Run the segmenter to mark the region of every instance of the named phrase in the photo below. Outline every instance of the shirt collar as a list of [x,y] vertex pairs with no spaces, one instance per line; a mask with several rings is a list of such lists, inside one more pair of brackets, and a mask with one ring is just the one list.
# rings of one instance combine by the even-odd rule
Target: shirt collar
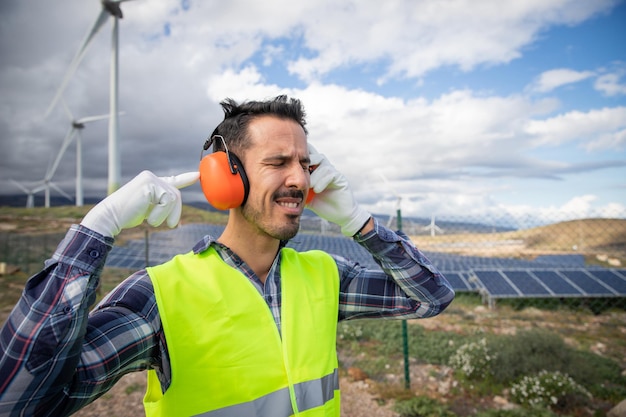
[[[227,248],[216,240],[218,239],[210,235],[205,235],[202,239],[194,245],[193,250],[194,254],[198,254],[203,252],[213,245],[222,248]],[[287,244],[289,240],[281,240],[280,242],[279,249],[284,248]]]

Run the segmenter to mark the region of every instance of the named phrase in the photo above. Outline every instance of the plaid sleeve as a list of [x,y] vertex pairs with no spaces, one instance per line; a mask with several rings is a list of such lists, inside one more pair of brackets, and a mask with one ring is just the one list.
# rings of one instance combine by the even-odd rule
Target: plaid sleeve
[[442,312],[454,299],[454,291],[445,278],[405,235],[394,232],[382,226],[375,220],[374,230],[363,236],[356,235],[355,240],[370,252],[382,270],[366,269],[343,258],[335,256],[341,276],[339,318],[341,320],[359,318],[391,318],[400,317],[406,319],[432,317]]
[[[2,353],[0,360],[0,416],[55,416],[68,415],[103,394],[112,385],[111,381],[116,380],[135,366],[132,354],[118,355],[115,344],[129,346],[141,345],[140,352],[146,350],[144,333],[153,334],[149,324],[135,315],[128,318],[125,314],[132,306],[120,306],[89,317],[89,308],[94,303],[100,274],[114,241],[80,226],[72,226],[52,257],[45,264],[43,270],[29,279],[20,299],[0,331],[0,346]],[[127,331],[120,330],[120,324],[127,325]],[[142,287],[133,287],[136,295]]]

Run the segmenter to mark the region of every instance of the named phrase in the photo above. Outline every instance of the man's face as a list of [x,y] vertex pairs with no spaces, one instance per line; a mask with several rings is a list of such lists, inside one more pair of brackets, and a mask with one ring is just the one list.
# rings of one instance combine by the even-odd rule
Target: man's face
[[299,228],[300,218],[305,206],[305,198],[310,185],[309,166],[309,156],[306,136],[302,127],[294,121],[270,116],[263,116],[255,119],[248,125],[248,133],[251,139],[251,145],[245,152],[242,162],[246,171],[250,185],[250,192],[246,203],[242,208],[242,215],[257,231],[276,239],[286,240],[295,236]]

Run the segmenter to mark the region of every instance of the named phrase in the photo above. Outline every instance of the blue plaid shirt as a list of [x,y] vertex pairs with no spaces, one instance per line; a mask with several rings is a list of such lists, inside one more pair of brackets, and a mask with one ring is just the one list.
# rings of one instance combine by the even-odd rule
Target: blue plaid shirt
[[[71,414],[104,394],[126,373],[152,368],[156,370],[164,390],[169,386],[171,374],[167,347],[151,282],[145,270],[138,271],[115,288],[89,313],[89,307],[94,303],[100,274],[114,241],[81,226],[72,226],[43,270],[29,279],[21,298],[0,332],[2,355],[0,362],[0,416],[59,416]],[[370,252],[383,270],[368,270],[339,256],[334,256],[340,276],[339,320],[362,318],[419,318],[435,316],[444,310],[455,297],[450,285],[408,238],[387,229],[375,222],[375,230],[363,236],[357,235],[354,239]],[[275,259],[264,284],[237,255],[209,235],[192,248],[198,254],[213,245],[224,261],[247,276],[267,302],[279,329],[281,320],[280,254]]]

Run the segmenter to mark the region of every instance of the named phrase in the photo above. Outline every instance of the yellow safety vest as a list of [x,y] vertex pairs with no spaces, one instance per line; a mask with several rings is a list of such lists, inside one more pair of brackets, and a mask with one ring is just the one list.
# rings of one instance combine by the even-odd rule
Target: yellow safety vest
[[179,255],[163,265],[147,269],[151,278],[168,347],[171,369],[171,384],[163,394],[155,370],[148,370],[148,385],[144,403],[147,416],[270,417],[307,416],[339,417],[340,407],[336,345],[339,281],[336,263],[328,254],[318,251],[299,253],[287,247],[281,250],[281,337],[267,303],[248,278],[222,260],[213,247],[201,253]]

